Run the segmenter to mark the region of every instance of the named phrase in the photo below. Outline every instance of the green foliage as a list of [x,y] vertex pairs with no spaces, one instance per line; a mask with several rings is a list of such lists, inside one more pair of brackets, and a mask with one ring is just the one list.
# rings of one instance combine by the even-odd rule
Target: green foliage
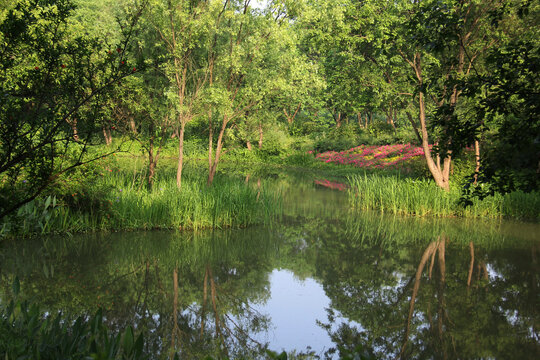
[[[164,167],[157,175],[156,181],[152,189],[146,188],[146,173],[124,163],[122,159],[117,162],[124,167],[119,167],[115,160],[104,160],[89,167],[82,167],[77,170],[79,175],[69,178],[72,182],[67,187],[52,189],[56,192],[45,201],[40,198],[21,208],[18,215],[6,218],[3,223],[4,233],[27,235],[33,234],[95,231],[100,230],[171,229],[189,229],[239,227],[268,222],[281,212],[280,194],[272,193],[265,188],[255,188],[239,179],[219,176],[213,186],[207,187],[203,172],[196,167],[190,168],[191,172],[187,174],[181,190],[176,187],[173,167]],[[93,174],[85,178],[88,173]]]
[[462,194],[459,188],[454,188],[449,191],[445,191],[439,188],[431,180],[422,180],[390,176],[386,177],[374,174],[370,175],[354,176],[350,178],[351,188],[349,192],[350,205],[359,210],[375,209],[385,213],[422,216],[451,217],[455,216],[491,218],[511,217],[519,219],[528,219],[536,221],[540,218],[540,193],[534,192],[527,194],[516,192],[504,195],[498,194],[476,201],[468,207],[462,206],[460,200]]
[[135,337],[133,328],[129,327],[118,333],[111,332],[103,322],[103,316],[101,308],[92,317],[80,316],[73,321],[60,313],[55,316],[51,314],[44,314],[37,305],[19,301],[12,301],[6,306],[0,306],[0,354],[7,359],[33,358],[38,359],[72,359],[76,358],[137,360],[149,358],[143,351],[144,340],[142,333]]
[[[70,25],[69,20],[74,8],[73,2],[69,0],[54,1],[50,0],[18,0],[0,17],[0,93],[3,99],[0,105],[0,196],[0,218],[10,213],[39,195],[64,172],[80,165],[96,131],[101,115],[101,106],[116,82],[134,72],[128,65],[121,47],[114,53],[103,45],[97,36],[77,33]],[[27,187],[18,186],[21,181],[26,181]],[[126,37],[129,30],[129,25],[126,29]]]
[[314,148],[315,152],[322,152],[332,150],[340,151],[348,149],[361,144],[361,137],[360,135],[362,130],[358,128],[358,126],[354,124],[345,124],[340,127],[333,128],[323,134],[316,142]]

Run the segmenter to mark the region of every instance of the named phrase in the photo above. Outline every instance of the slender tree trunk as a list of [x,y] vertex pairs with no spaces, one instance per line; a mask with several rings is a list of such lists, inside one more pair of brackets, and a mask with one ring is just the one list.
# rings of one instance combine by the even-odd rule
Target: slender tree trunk
[[208,117],[209,121],[209,141],[208,160],[209,168],[210,170],[212,166],[213,138],[213,129],[212,116],[212,112],[210,109]]
[[67,120],[72,129],[73,135],[73,139],[77,142],[81,141],[80,140],[78,133],[77,120],[76,118],[72,118],[71,120]]
[[471,283],[474,266],[474,253],[475,255],[474,249],[474,245],[472,241],[469,243],[470,253],[471,259],[469,269],[467,283],[467,287],[470,287]]
[[130,117],[129,122],[130,129],[133,134],[137,134],[138,133],[137,128],[135,122],[133,118],[131,118]]
[[154,136],[150,136],[149,143],[148,153],[149,161],[148,174],[148,178],[147,185],[148,183],[148,188],[151,189],[153,184],[155,174],[156,160],[155,162],[154,151]]
[[368,114],[367,112],[365,115],[365,124],[364,128],[367,129],[368,127],[368,123],[369,119]]
[[338,112],[336,116],[335,114],[334,116],[336,123],[336,127],[339,128],[340,128],[342,123],[341,120],[341,112]]
[[213,161],[210,157],[210,165],[209,174],[207,182],[208,185],[211,185],[215,176],[220,158],[223,146],[223,137],[229,120],[227,116],[224,116],[221,129],[219,133],[216,145],[216,149]]
[[296,116],[301,107],[302,103],[300,102],[296,108],[294,112],[295,113],[288,112],[286,108],[284,106],[283,111],[287,119],[289,126],[293,123]]
[[480,171],[480,145],[478,140],[475,140],[474,146],[475,148],[475,165],[474,184],[476,185],[478,180],[478,176]]
[[422,137],[419,132],[417,124],[415,123],[411,114],[408,110],[406,113],[406,114],[418,140],[418,144],[421,145],[422,143]]
[[178,160],[177,172],[176,181],[178,189],[182,188],[181,187],[182,173],[183,168],[184,150],[184,136],[186,120],[185,119],[181,119],[180,124],[180,128],[178,132],[179,149]]
[[174,326],[172,331],[171,342],[171,348],[170,359],[172,360],[174,356],[176,345],[177,337],[179,341],[180,330],[178,324],[178,270],[176,267],[173,272],[173,320]]
[[252,145],[250,141],[248,139],[246,142],[247,149],[250,151],[252,151]]
[[204,334],[205,320],[205,311],[207,302],[208,284],[209,265],[207,265],[205,269],[205,272],[203,286],[203,301],[201,307],[201,323],[200,336],[202,340],[202,338]]
[[436,241],[430,243],[424,252],[416,272],[414,286],[410,302],[409,308],[409,312],[406,324],[402,347],[398,358],[403,358],[405,352],[409,337],[411,323],[414,311],[415,303],[416,298],[419,290],[422,273],[425,266],[428,260],[437,249],[440,244]]

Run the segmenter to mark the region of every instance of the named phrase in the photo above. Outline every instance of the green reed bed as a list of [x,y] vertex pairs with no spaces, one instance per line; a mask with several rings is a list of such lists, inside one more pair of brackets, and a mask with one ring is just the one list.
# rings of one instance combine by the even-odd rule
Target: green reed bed
[[538,220],[540,216],[540,194],[536,192],[526,194],[521,192],[516,192],[503,195],[497,194],[481,200],[476,200],[471,206],[465,207],[459,203],[462,194],[458,186],[452,186],[450,191],[445,191],[436,186],[433,181],[425,179],[402,178],[398,176],[383,176],[375,174],[350,176],[349,200],[352,207],[361,210],[378,210],[384,213],[423,216],[446,217],[471,217],[494,218],[508,217],[520,219]]
[[263,187],[258,188],[251,184],[246,184],[239,179],[217,178],[211,186],[207,186],[205,177],[194,175],[183,180],[181,189],[176,188],[175,177],[163,176],[150,190],[128,172],[113,171],[100,178],[96,182],[79,187],[77,191],[54,200],[32,202],[19,212],[19,217],[22,221],[12,221],[17,225],[5,230],[9,233],[27,235],[34,233],[56,233],[110,230],[185,229],[194,230],[206,228],[241,227],[268,222],[281,212],[281,200],[279,194],[271,194]]

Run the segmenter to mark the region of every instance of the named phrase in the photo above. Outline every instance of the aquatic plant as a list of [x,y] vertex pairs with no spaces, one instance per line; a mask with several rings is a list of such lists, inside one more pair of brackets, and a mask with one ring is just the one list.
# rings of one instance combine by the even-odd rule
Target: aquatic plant
[[492,218],[510,217],[518,219],[525,219],[536,220],[540,218],[540,193],[536,192],[527,193],[516,192],[503,195],[497,194],[475,202],[470,206],[465,207],[460,204],[461,189],[452,186],[450,191],[445,191],[436,186],[433,181],[426,179],[420,179],[402,178],[398,176],[383,176],[374,174],[363,176],[356,175],[349,178],[351,186],[349,193],[349,202],[352,208],[359,210],[378,210],[385,213],[421,216],[450,217],[454,216]]

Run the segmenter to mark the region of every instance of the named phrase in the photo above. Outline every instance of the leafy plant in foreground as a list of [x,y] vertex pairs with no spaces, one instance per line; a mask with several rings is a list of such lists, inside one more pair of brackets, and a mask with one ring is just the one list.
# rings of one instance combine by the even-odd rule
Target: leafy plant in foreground
[[[103,322],[103,315],[100,308],[92,317],[79,316],[73,323],[59,312],[56,317],[44,315],[37,305],[19,301],[12,301],[6,306],[0,308],[0,355],[6,359],[19,359],[24,358],[45,359],[118,359],[133,360],[144,359],[148,357],[143,351],[144,340],[142,334],[136,335],[130,326],[117,334],[111,332]],[[13,291],[16,298],[20,288],[18,279],[13,283]]]

